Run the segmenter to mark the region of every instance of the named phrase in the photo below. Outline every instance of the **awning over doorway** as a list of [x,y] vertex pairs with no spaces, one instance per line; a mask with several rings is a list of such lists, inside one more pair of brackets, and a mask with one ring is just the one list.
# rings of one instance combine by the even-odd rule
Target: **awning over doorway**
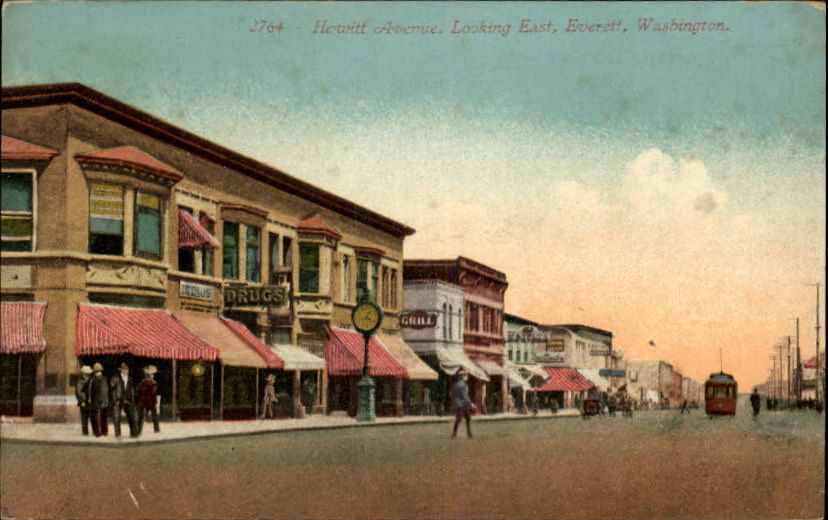
[[234,333],[251,349],[264,360],[267,368],[274,369],[283,369],[285,364],[284,360],[262,342],[245,326],[240,322],[222,317],[220,319],[224,325],[230,329]]
[[531,384],[525,379],[521,376],[516,367],[512,366],[507,369],[509,381],[512,387],[516,387],[521,388],[525,390],[532,390],[533,388]]
[[598,369],[576,369],[580,374],[596,386],[607,390],[611,387],[610,383],[607,379],[600,375]]
[[219,248],[219,243],[194,217],[184,210],[179,210],[179,224],[178,247],[183,248],[199,249],[206,248]]
[[312,354],[303,348],[291,345],[278,344],[269,346],[278,356],[284,360],[284,370],[325,370],[325,360]]
[[77,326],[77,357],[116,354],[130,354],[141,357],[166,359],[215,361],[220,352],[192,332],[166,310],[156,309],[146,309],[90,304],[80,304]]
[[487,360],[477,360],[476,362],[487,375],[492,376],[501,376],[505,374],[504,368],[493,361]]
[[[334,376],[348,376],[357,377],[362,375],[364,360],[364,340],[362,334],[334,327],[327,328],[328,340],[325,349],[325,359],[329,375]],[[376,337],[372,337],[369,343],[369,375],[375,377],[408,378],[407,370],[379,343]]]
[[570,391],[580,392],[591,389],[594,385],[578,373],[575,369],[569,368],[545,368],[545,371],[550,375],[550,379],[542,386],[536,389],[539,392]]
[[47,304],[36,302],[1,302],[0,307],[0,353],[9,354],[39,353],[45,350],[46,342],[43,333],[43,321]]
[[516,365],[515,367],[518,371],[527,373],[526,378],[530,379],[533,377],[541,377],[544,381],[550,377],[548,373],[544,370],[542,366],[537,364],[523,364],[521,365]]
[[471,360],[468,357],[461,349],[455,349],[443,347],[438,347],[435,351],[441,369],[447,374],[453,376],[461,367],[466,369],[471,376],[482,381],[489,381],[489,378],[485,372]]
[[219,350],[219,357],[223,365],[259,368],[268,368],[266,361],[217,316],[209,314],[182,312],[174,315],[179,320],[198,336]]
[[422,361],[404,341],[402,337],[393,335],[383,334],[377,334],[378,339],[386,349],[400,364],[404,366],[408,374],[409,379],[416,380],[438,380],[438,374]]

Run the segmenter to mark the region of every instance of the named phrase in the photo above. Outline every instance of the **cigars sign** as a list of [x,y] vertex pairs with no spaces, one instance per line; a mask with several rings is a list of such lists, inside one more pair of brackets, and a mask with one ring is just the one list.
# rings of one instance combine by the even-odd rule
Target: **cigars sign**
[[226,307],[260,306],[271,307],[282,307],[288,304],[287,291],[287,287],[283,286],[261,286],[257,287],[235,286],[224,287],[224,303]]
[[411,312],[402,313],[399,319],[401,328],[420,329],[435,328],[437,324],[437,314],[424,311],[409,311]]

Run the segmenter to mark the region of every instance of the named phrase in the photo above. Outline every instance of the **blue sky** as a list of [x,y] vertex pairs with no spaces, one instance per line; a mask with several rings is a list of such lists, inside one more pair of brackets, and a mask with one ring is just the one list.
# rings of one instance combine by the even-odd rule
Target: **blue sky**
[[[776,338],[790,315],[811,315],[812,295],[800,283],[821,280],[825,262],[825,12],[803,3],[428,3],[37,2],[3,5],[3,86],[76,80],[203,136],[258,159],[415,227],[419,232],[406,242],[407,256],[470,256],[506,271],[512,283],[506,299],[511,311],[544,322],[587,322],[613,331],[632,353],[656,336],[671,361],[693,367],[696,359],[717,365],[719,345],[734,349],[734,357],[756,380],[769,362],[753,354],[765,337]],[[437,24],[443,35],[313,35],[316,20],[338,23],[366,22],[368,30],[389,21],[400,24]],[[727,32],[638,32],[638,19],[651,17],[657,22],[724,22]],[[627,33],[565,34],[569,18],[592,23],[621,22]],[[510,35],[448,34],[455,20],[461,24],[512,23]],[[556,23],[556,34],[516,34],[521,19]],[[250,33],[255,18],[284,22],[284,34]],[[687,342],[707,345],[701,354],[687,350]],[[633,323],[629,309],[650,319]],[[756,315],[767,316],[761,327],[750,321]],[[730,345],[749,330],[750,340]],[[744,318],[721,322],[722,314]],[[710,332],[711,322],[727,330]],[[670,325],[685,316],[684,326]]]

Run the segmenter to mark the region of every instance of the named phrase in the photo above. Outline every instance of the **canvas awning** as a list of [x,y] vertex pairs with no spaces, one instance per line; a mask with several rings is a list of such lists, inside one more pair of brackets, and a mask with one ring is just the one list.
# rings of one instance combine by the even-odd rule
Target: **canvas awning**
[[[362,375],[364,360],[364,340],[362,334],[334,327],[326,328],[328,335],[328,341],[325,348],[325,359],[329,376],[358,377]],[[372,337],[369,343],[369,375],[373,377],[379,377],[408,378],[407,370],[380,344],[376,337]]]
[[240,338],[248,347],[254,351],[265,361],[267,368],[274,369],[280,369],[284,368],[284,360],[279,357],[275,352],[263,343],[245,326],[241,323],[233,320],[222,317],[221,322]]
[[166,359],[215,361],[220,352],[192,332],[166,310],[133,308],[92,304],[80,304],[77,326],[77,336],[76,351],[78,357],[117,354],[130,354],[141,357]]
[[538,377],[543,379],[544,381],[550,377],[548,373],[544,370],[542,366],[537,364],[523,364],[521,365],[516,365],[515,368],[522,373],[526,371],[527,375],[523,376],[530,380],[533,377]]
[[504,367],[503,367],[492,361],[488,360],[477,360],[476,363],[487,375],[492,376],[500,376],[504,375]]
[[305,349],[291,345],[278,344],[269,346],[278,356],[284,360],[284,370],[325,370],[325,360],[312,354]]
[[459,368],[465,368],[471,376],[482,381],[489,381],[489,378],[485,372],[471,360],[468,357],[462,350],[443,347],[438,347],[435,352],[441,369],[448,375],[455,375]]
[[377,334],[377,338],[391,355],[402,365],[403,365],[408,373],[409,379],[416,380],[438,380],[438,374],[419,358],[400,336],[384,334]]
[[208,248],[219,248],[219,243],[194,217],[184,210],[179,210],[179,224],[178,247],[181,248],[197,249]]
[[266,360],[251,347],[217,316],[213,315],[200,313],[182,312],[174,315],[178,319],[197,335],[219,350],[219,357],[223,365],[259,368],[270,368]]
[[[804,363],[803,368],[814,369],[817,367],[817,360],[816,356],[813,356]],[[821,370],[825,370],[826,364],[826,360],[825,351],[820,354],[820,366]]]
[[1,302],[0,307],[0,353],[7,354],[38,353],[45,351],[46,343],[43,333],[43,322],[47,304],[31,302]]
[[509,381],[511,386],[515,387],[519,387],[525,390],[532,390],[532,385],[525,379],[521,376],[517,368],[513,366],[508,368],[508,375]]
[[575,369],[569,368],[545,368],[545,371],[550,375],[550,379],[542,386],[536,389],[539,392],[570,391],[580,392],[591,389],[594,385],[578,373]]
[[596,386],[602,388],[606,390],[610,388],[610,383],[607,379],[600,375],[598,369],[577,369],[578,373],[588,380]]

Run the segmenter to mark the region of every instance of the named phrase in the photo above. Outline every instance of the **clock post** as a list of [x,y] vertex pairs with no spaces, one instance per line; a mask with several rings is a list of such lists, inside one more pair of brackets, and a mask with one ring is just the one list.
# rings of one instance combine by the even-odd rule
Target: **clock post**
[[362,377],[357,385],[357,414],[356,421],[361,422],[371,422],[376,419],[375,408],[375,384],[370,376],[369,369],[369,346],[371,338],[382,322],[383,315],[382,310],[373,300],[367,290],[363,289],[361,297],[352,312],[352,322],[356,329],[362,334],[364,341],[364,359]]

